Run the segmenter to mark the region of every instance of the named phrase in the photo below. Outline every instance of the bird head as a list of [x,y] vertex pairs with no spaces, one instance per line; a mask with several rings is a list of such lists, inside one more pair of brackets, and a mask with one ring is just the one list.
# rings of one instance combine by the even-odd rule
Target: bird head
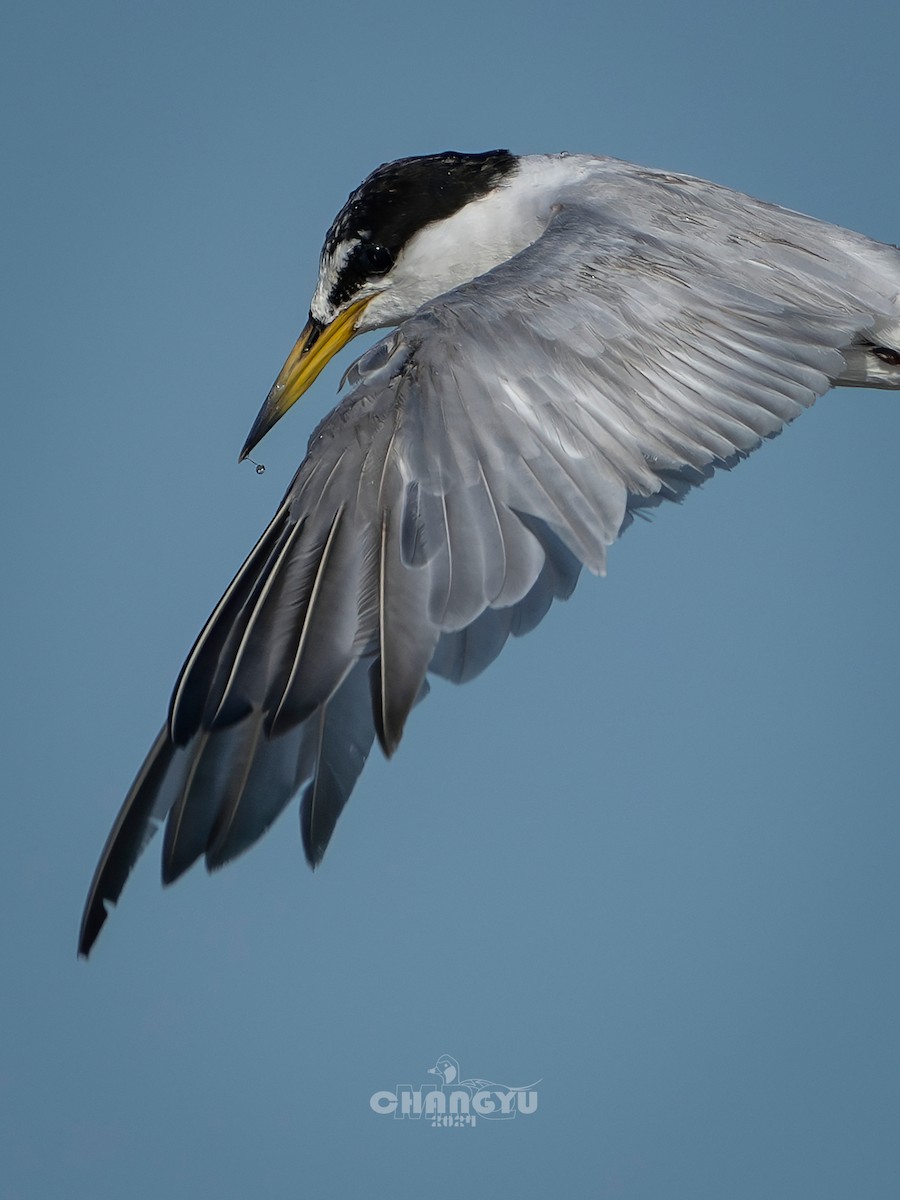
[[307,389],[329,361],[356,334],[392,325],[411,315],[424,303],[494,267],[538,236],[541,228],[532,221],[517,221],[504,194],[504,184],[515,176],[520,160],[505,149],[476,154],[449,152],[403,159],[378,167],[350,196],[329,229],[321,253],[318,279],[307,322],[259,413],[241,453],[242,460]]
[[445,1085],[450,1085],[458,1080],[459,1072],[459,1063],[449,1055],[442,1055],[437,1061],[434,1067],[428,1069],[428,1073],[441,1075]]

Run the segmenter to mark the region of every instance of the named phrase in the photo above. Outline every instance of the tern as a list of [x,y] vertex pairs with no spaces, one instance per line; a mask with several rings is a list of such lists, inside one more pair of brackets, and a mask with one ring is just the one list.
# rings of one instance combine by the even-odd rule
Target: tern
[[460,683],[480,674],[508,641],[535,628],[554,600],[570,596],[582,566],[600,575],[608,548],[639,512],[685,492],[749,454],[835,385],[900,388],[900,249],[697,178],[587,155],[521,155],[442,152],[381,165],[351,194],[326,235],[308,321],[254,423],[241,455],[244,459],[352,336],[394,327],[347,370],[348,391],[316,430],[279,509],[204,626],[177,680],[166,720],[118,815],[95,872],[80,931],[79,952],[87,955],[146,842],[163,820],[162,881],[174,881],[202,855],[213,870],[251,846],[299,792],[303,846],[310,865],[318,864],[376,738],[391,756],[431,674]]

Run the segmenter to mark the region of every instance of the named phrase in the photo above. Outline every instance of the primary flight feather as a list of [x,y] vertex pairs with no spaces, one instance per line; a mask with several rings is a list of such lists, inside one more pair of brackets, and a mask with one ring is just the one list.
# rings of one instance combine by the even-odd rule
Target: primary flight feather
[[496,151],[480,154],[445,153],[384,164],[353,192],[326,235],[309,320],[250,432],[243,459],[355,333],[397,326],[349,369],[349,392],[313,433],[308,452],[273,519],[212,614],[180,672],[167,719],[119,813],[96,870],[83,917],[78,950],[87,955],[141,850],[164,819],[163,879],[172,882],[201,856],[216,868],[251,845],[301,789],[301,830],[307,859],[319,862],[376,737],[388,756],[397,747],[410,709],[426,694],[428,673],[464,683],[491,663],[508,639],[534,628],[553,601],[570,595],[582,565],[601,573],[607,550],[638,510],[677,497],[772,436],[834,385],[900,388],[900,250],[698,179],[585,155],[523,156]]

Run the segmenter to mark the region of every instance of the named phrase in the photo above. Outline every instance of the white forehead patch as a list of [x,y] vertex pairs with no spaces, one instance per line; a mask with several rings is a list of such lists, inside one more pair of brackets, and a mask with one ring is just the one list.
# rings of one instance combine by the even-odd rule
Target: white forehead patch
[[355,247],[359,245],[362,239],[357,237],[340,241],[330,253],[324,250],[321,258],[317,285],[310,307],[311,314],[318,322],[327,323],[333,319],[336,313],[328,298],[332,292],[341,273]]

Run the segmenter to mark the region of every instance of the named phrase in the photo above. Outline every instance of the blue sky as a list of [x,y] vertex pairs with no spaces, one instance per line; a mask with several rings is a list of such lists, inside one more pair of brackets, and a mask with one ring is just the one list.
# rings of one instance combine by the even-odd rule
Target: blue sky
[[[4,127],[2,368],[6,401],[5,760],[0,1007],[0,1190],[10,1198],[217,1197],[547,1195],[550,1190],[608,1199],[886,1196],[898,1192],[898,712],[896,395],[834,392],[749,462],[630,532],[611,552],[608,579],[584,578],[574,597],[467,688],[435,687],[390,765],[373,756],[317,875],[305,868],[293,809],[254,851],[211,879],[199,869],[163,893],[152,846],[85,965],[74,948],[85,890],[110,823],[160,723],[176,673],[197,630],[276,505],[351,355],[346,352],[261,448],[265,476],[235,462],[248,428],[306,313],[323,233],[350,189],[380,161],[441,148],[592,151],[699,174],[887,240],[900,239],[895,17],[888,3],[723,6],[709,3],[384,5],[37,3],[10,7],[0,66]],[[418,1085],[442,1052],[458,1058],[463,1073],[519,1084],[542,1078],[536,1114],[471,1129],[437,1129],[374,1115],[368,1096],[406,1081]]]

